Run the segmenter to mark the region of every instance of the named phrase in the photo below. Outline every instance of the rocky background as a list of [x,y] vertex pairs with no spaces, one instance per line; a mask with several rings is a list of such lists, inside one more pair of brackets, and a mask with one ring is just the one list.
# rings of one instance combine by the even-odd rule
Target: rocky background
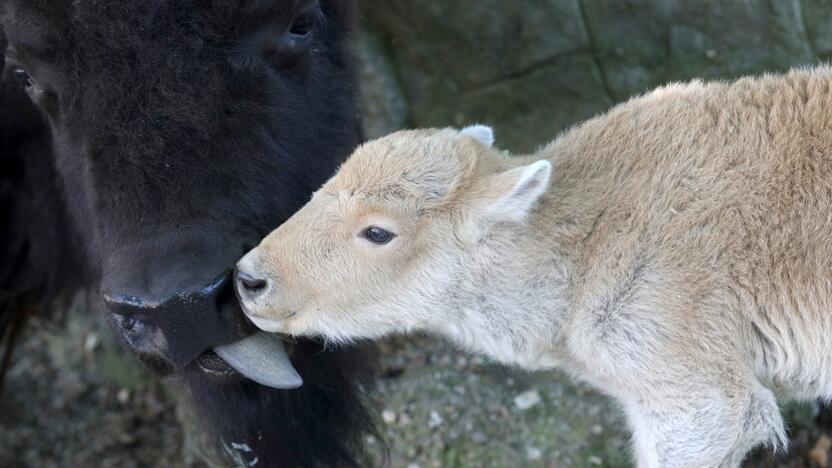
[[[832,0],[363,0],[355,45],[367,137],[374,137],[408,126],[443,126],[482,122],[495,126],[498,145],[516,152],[533,150],[573,124],[601,112],[612,105],[663,83],[701,78],[724,79],[822,62],[832,54]],[[628,438],[619,409],[596,391],[571,383],[560,373],[528,373],[511,370],[468,356],[437,340],[415,337],[382,342],[382,372],[374,396],[384,439],[366,441],[377,449],[379,465],[398,467],[629,467]],[[18,352],[0,400],[0,467],[78,467],[205,466],[197,442],[198,424],[192,423],[186,406],[174,403],[179,397],[144,372],[133,359],[116,346],[92,303],[80,299],[58,323],[36,322]],[[791,452],[775,456],[759,449],[745,465],[751,467],[826,467],[832,454],[832,416],[816,404],[785,406],[790,426]]]
[[448,126],[480,121],[495,125],[499,144],[516,152],[531,150],[553,138],[560,131],[634,95],[672,81],[686,81],[694,78],[727,79],[749,74],[781,71],[827,60],[832,52],[832,0],[817,0],[364,0],[361,4],[361,29],[356,42],[365,92],[364,109],[368,136],[377,136],[403,126]]

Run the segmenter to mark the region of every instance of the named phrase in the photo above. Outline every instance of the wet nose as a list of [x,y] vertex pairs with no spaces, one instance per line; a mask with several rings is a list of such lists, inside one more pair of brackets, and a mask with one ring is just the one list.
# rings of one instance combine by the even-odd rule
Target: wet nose
[[[163,296],[127,294],[118,290],[103,290],[103,295],[110,312],[110,321],[134,352],[143,360],[147,360],[158,373],[165,374],[182,368],[213,345],[228,342],[233,338],[229,335],[235,329],[222,310],[226,290],[233,297],[229,283],[230,275],[226,273],[204,286]],[[234,315],[239,315],[235,310]]]
[[[108,321],[114,330],[137,356],[160,374],[166,369],[181,370],[202,354],[218,345],[235,342],[253,332],[253,327],[243,315],[235,296],[232,268],[243,252],[243,242],[236,228],[212,222],[190,224],[182,220],[174,225],[166,224],[139,226],[112,245],[102,265],[100,291],[109,307]],[[166,363],[164,369],[158,363]]]
[[[119,305],[114,307],[122,312],[111,312],[108,316],[108,320],[112,326],[119,334],[132,351],[133,350],[142,361],[154,355],[159,355],[160,351],[168,348],[167,340],[159,327],[148,318],[142,315],[126,313],[125,308]],[[176,366],[171,360],[157,357],[148,363],[159,375],[165,375],[174,371]],[[114,306],[113,301],[106,300],[107,305],[113,310]]]
[[266,291],[268,284],[267,280],[255,276],[247,272],[242,270],[238,267],[234,272],[235,287],[241,300],[252,300],[256,298]]

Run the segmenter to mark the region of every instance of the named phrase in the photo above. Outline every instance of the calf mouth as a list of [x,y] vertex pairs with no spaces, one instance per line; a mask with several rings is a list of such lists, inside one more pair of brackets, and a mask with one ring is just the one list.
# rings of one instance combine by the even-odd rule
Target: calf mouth
[[[234,341],[213,346],[196,357],[193,362],[200,371],[214,379],[230,381],[246,378],[265,386],[278,389],[292,389],[302,386],[303,380],[293,367],[285,344],[279,335],[266,333],[257,330]],[[220,296],[217,306],[221,313],[238,317],[242,316],[244,322],[248,319],[236,297],[228,292]],[[250,333],[253,327],[243,326]]]
[[[279,320],[274,320],[265,318],[261,316],[252,314],[246,313],[246,317],[248,321],[261,330],[272,333],[277,333],[284,329],[283,322]],[[290,314],[287,318],[288,318],[295,314]]]
[[[258,330],[236,341],[213,346],[195,359],[197,366],[207,374],[220,378],[231,378],[236,373],[262,385],[279,389],[292,389],[302,386],[303,380],[293,367],[284,343],[278,334],[268,334]],[[242,327],[251,332],[251,326],[243,305],[233,292],[234,287],[227,288],[219,299],[218,307],[222,313],[243,319]]]

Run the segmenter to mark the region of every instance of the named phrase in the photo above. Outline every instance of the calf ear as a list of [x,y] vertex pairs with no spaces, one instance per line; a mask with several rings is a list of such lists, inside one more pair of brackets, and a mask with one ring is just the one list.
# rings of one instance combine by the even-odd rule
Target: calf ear
[[487,205],[485,212],[487,217],[496,221],[512,221],[519,222],[525,220],[528,215],[539,199],[548,189],[552,168],[551,162],[545,160],[540,160],[531,164],[510,170],[491,177],[490,185],[495,188],[492,200],[486,200]]
[[485,125],[478,124],[474,125],[468,126],[460,130],[460,135],[470,137],[478,141],[486,147],[492,147],[494,143],[494,133],[492,128]]
[[479,227],[485,227],[496,222],[523,222],[528,216],[540,198],[548,189],[553,165],[548,160],[540,160],[531,164],[512,169],[498,174],[487,176],[480,180],[472,202],[474,209],[472,214],[477,219]]

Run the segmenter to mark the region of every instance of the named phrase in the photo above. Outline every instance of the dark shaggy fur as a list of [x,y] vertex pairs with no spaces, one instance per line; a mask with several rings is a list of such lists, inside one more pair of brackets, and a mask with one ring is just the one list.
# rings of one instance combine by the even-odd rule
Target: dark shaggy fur
[[[155,278],[195,287],[229,270],[240,255],[304,203],[310,192],[326,179],[360,139],[353,78],[347,63],[346,35],[352,4],[337,0],[305,0],[0,0],[0,41],[10,44],[0,99],[0,339],[7,352],[28,315],[48,309],[54,298],[82,286],[93,287],[102,282],[130,288],[134,283],[151,284]],[[322,352],[319,343],[297,344],[291,356],[306,384],[295,391],[272,390],[240,378],[215,379],[192,364],[181,370],[179,379],[190,387],[220,445],[246,444],[255,451],[245,455],[259,466],[365,466],[361,444],[371,425],[358,387],[367,361],[351,352]],[[12,78],[11,68],[24,67],[36,83],[30,99]],[[232,307],[228,293],[217,297],[219,309]],[[298,11],[314,11],[311,20],[297,21]],[[191,245],[223,246],[207,252]],[[200,323],[182,324],[198,331]]]
[[12,347],[25,322],[31,315],[41,312],[64,291],[71,290],[81,285],[84,274],[78,254],[80,243],[75,231],[69,225],[49,145],[48,130],[27,97],[20,92],[19,87],[7,81],[0,82],[0,390],[4,373],[10,361]]

